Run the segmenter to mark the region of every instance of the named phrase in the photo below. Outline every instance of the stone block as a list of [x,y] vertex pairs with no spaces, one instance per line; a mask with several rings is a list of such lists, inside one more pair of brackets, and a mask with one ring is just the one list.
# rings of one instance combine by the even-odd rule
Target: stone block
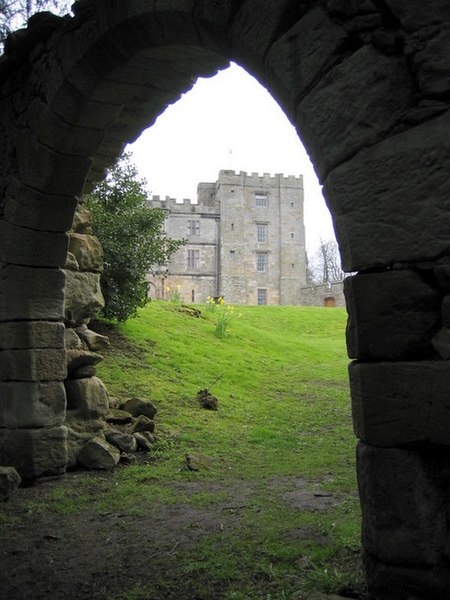
[[365,274],[349,277],[344,280],[344,289],[349,317],[346,334],[349,357],[365,360],[404,360],[424,357],[432,353],[431,340],[440,323],[442,293],[423,279],[418,272],[411,270],[398,270],[379,273]]
[[152,402],[147,400],[143,400],[139,398],[130,398],[123,402],[120,407],[123,410],[127,411],[135,417],[142,415],[146,416],[150,419],[153,419],[157,411],[156,406]]
[[[414,94],[413,83],[406,59],[383,55],[371,46],[364,46],[328,72],[310,92],[298,107],[296,122],[297,130],[311,157],[320,180],[324,179],[333,168],[349,159],[362,148],[371,145],[389,133],[402,116],[414,103]],[[396,81],[396,85],[392,87],[392,81]]]
[[77,233],[69,233],[69,250],[76,258],[80,271],[101,272],[103,269],[103,249],[97,237],[92,235]]
[[432,5],[425,3],[421,0],[390,0],[386,0],[385,4],[387,5],[394,15],[407,30],[418,30],[430,25],[440,25],[444,22],[450,22],[450,7],[447,0],[433,0]]
[[109,408],[108,393],[106,388],[102,381],[96,377],[71,380],[66,380],[67,405],[68,409],[76,411],[81,415],[89,419],[93,419],[104,416],[108,413]]
[[429,40],[424,43],[424,48],[418,52],[414,54],[412,60],[420,90],[425,97],[446,97],[450,91],[450,21],[445,29],[444,27]]
[[89,210],[81,206],[78,206],[73,217],[71,229],[72,233],[91,235],[93,234],[93,231],[91,223],[91,219]]
[[[449,471],[448,460],[450,456],[448,449],[445,453],[438,447],[432,447],[424,450],[375,448],[359,442],[357,450],[357,467],[359,491],[363,510],[362,540],[364,549],[379,561],[391,565],[426,567],[438,566],[444,559],[448,533],[447,526],[447,513],[445,488],[448,484]],[[442,467],[439,473],[438,464]]]
[[66,362],[66,354],[64,349],[30,349],[4,350],[0,351],[0,381],[63,381],[67,375]]
[[68,236],[64,233],[39,231],[15,226],[0,219],[0,238],[2,242],[0,249],[0,260],[7,263],[11,263],[36,267],[63,267],[66,261],[68,245]]
[[54,195],[40,192],[14,181],[6,190],[4,212],[4,219],[12,224],[37,230],[51,232],[64,232],[70,229],[77,201],[74,196]]
[[92,352],[91,351],[78,348],[73,348],[66,351],[66,358],[67,366],[69,374],[75,370],[81,367],[86,366],[91,366],[96,365],[104,359],[100,354]]
[[0,323],[0,350],[15,349],[41,349],[46,348],[63,349],[65,344],[65,328],[63,323],[42,321],[18,321],[14,322],[6,322]]
[[64,333],[65,347],[67,350],[72,349],[86,349],[86,345],[85,345],[77,334],[76,330],[72,328],[66,328]]
[[27,428],[56,427],[62,425],[65,417],[66,399],[64,384],[60,382],[43,383],[37,382],[15,382],[0,382],[0,428]]
[[450,159],[450,112],[444,115],[392,137],[369,148],[361,149],[356,156],[330,173],[324,187],[324,193],[333,216],[334,224],[341,251],[344,271],[349,272],[389,265],[398,262],[412,262],[433,258],[439,255],[450,254],[450,207],[447,200],[449,191],[448,166]]
[[13,265],[0,266],[0,321],[27,320],[43,320],[58,321],[62,319],[63,313],[65,275],[63,270],[57,269],[50,269],[32,268]]
[[107,441],[114,446],[119,449],[120,452],[131,453],[137,451],[137,443],[136,439],[133,435],[111,429],[105,432],[105,436]]
[[243,61],[250,70],[262,69],[262,60],[275,40],[286,30],[290,28],[290,24],[294,21],[294,15],[299,19],[301,15],[298,4],[292,0],[279,0],[275,11],[271,3],[262,3],[258,0],[245,0],[233,20],[233,24],[230,29],[230,38],[234,56]]
[[7,500],[17,489],[21,483],[22,479],[19,474],[14,467],[0,467],[0,500]]
[[98,437],[94,437],[86,442],[79,451],[77,457],[77,462],[82,466],[89,469],[109,470],[116,466],[120,459],[120,451],[114,446],[108,443],[105,439]]
[[277,95],[283,106],[292,114],[297,107],[300,100],[321,75],[340,55],[342,47],[348,36],[344,28],[332,22],[321,8],[317,7],[312,9],[288,31],[272,45],[267,55],[265,62],[266,79],[270,84],[271,91]]
[[412,568],[396,565],[389,565],[379,561],[366,552],[363,556],[367,585],[371,598],[379,598],[383,600],[448,600],[450,593],[450,574],[446,564],[435,568]]
[[48,194],[71,196],[78,196],[82,193],[85,179],[91,164],[91,157],[61,154],[37,141],[30,132],[18,133],[17,142],[17,162],[19,170],[19,176],[24,185]]
[[426,441],[437,444],[450,445],[450,363],[446,361],[422,361],[412,362],[352,363],[349,368],[354,427],[356,436],[372,445],[383,447],[397,446],[409,443]]
[[79,325],[86,323],[92,318],[98,315],[104,305],[104,300],[100,286],[100,275],[96,273],[82,272],[77,272],[66,270],[66,284],[65,315],[67,320]]
[[60,475],[64,473],[67,465],[67,445],[66,441],[67,433],[66,428],[62,426],[53,428],[25,429],[0,429],[0,464],[14,467],[23,479],[29,480],[44,476]]
[[97,333],[87,328],[88,327],[84,325],[77,328],[76,331],[79,337],[86,345],[90,350],[94,352],[104,350],[110,346],[110,341],[108,337]]

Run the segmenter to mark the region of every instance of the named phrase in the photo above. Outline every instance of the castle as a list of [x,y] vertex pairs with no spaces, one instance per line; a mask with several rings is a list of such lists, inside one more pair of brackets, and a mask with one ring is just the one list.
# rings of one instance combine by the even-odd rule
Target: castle
[[[303,290],[307,291],[305,236],[303,205],[304,201],[303,177],[237,172],[222,169],[215,183],[199,183],[197,190],[197,204],[185,199],[181,204],[172,198],[161,199],[154,195],[148,206],[166,211],[165,232],[174,239],[183,239],[187,242],[175,253],[167,267],[160,269],[158,274],[149,278],[151,298],[169,299],[175,292],[185,302],[203,302],[209,297],[223,296],[229,304],[305,305]],[[321,305],[325,304],[321,293],[311,295]]]

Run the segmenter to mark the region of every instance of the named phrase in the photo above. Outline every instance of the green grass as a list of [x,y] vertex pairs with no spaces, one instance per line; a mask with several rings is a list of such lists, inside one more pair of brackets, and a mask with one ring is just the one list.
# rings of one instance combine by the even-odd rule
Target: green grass
[[[218,582],[227,591],[223,598],[287,598],[306,590],[336,591],[362,586],[359,565],[360,516],[356,490],[354,462],[354,437],[352,432],[344,337],[346,313],[339,309],[284,307],[239,307],[240,317],[232,321],[229,335],[225,338],[215,335],[217,314],[204,310],[200,319],[181,312],[176,304],[152,302],[136,318],[120,325],[119,330],[138,350],[131,357],[125,351],[109,355],[98,371],[111,393],[120,397],[135,395],[150,399],[158,406],[157,429],[161,439],[152,464],[130,468],[118,475],[117,503],[123,507],[139,479],[151,481],[151,491],[146,499],[145,483],[138,492],[139,501],[186,502],[193,506],[208,506],[217,501],[214,493],[187,495],[171,489],[172,482],[195,480],[227,481],[235,479],[253,483],[257,488],[251,502],[240,511],[242,523],[238,531],[227,532],[219,539],[205,537],[189,557],[177,556],[188,582],[196,581],[198,598],[214,593],[207,585]],[[338,507],[320,513],[289,508],[280,498],[280,491],[266,485],[274,478],[297,477],[303,477],[314,491],[333,493],[341,502]],[[185,469],[185,453],[203,453],[215,459],[212,470],[192,473]],[[288,532],[304,527],[333,540],[324,547],[289,539]],[[214,385],[212,391],[219,400],[219,411],[202,411],[196,399],[197,390]],[[149,591],[135,590],[119,598],[151,598]],[[168,583],[160,581],[160,594],[169,593]],[[241,573],[248,573],[243,583]]]
[[[159,440],[147,463],[120,468],[106,477],[86,473],[76,490],[53,490],[44,507],[30,506],[30,518],[36,510],[48,510],[67,516],[89,510],[99,515],[117,512],[131,516],[149,515],[163,505],[185,506],[198,511],[216,511],[223,518],[214,534],[201,535],[186,552],[175,546],[165,556],[173,567],[155,568],[151,586],[137,584],[135,588],[119,591],[109,600],[145,600],[188,597],[231,600],[307,598],[311,590],[337,593],[346,589],[363,590],[359,553],[360,515],[356,489],[354,457],[355,442],[352,430],[344,337],[346,314],[340,309],[289,307],[239,307],[226,338],[215,334],[217,314],[202,308],[202,318],[195,318],[179,310],[180,306],[172,303],[152,302],[133,319],[116,327],[122,337],[106,354],[97,371],[112,395],[120,397],[139,396],[157,404],[156,430]],[[331,494],[337,504],[321,512],[296,506],[287,499],[302,478],[304,488],[319,497]],[[210,386],[220,402],[218,412],[203,410],[196,399],[197,391]],[[186,453],[206,455],[214,459],[212,468],[193,473],[186,468]]]

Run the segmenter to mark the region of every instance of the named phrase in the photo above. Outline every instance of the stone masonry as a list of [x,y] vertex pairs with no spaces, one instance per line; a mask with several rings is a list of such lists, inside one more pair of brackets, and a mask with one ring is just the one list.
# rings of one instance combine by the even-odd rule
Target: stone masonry
[[450,5],[448,0],[204,0],[77,0],[73,17],[59,18],[48,13],[33,16],[27,29],[10,35],[0,62],[0,357],[0,464],[38,475],[63,472],[67,461],[67,432],[64,426],[66,361],[64,334],[64,293],[68,237],[78,197],[100,179],[128,142],[132,141],[201,76],[211,76],[234,59],[268,88],[298,131],[316,167],[332,215],[345,271],[357,273],[344,281],[349,315],[347,342],[351,358],[350,375],[355,432],[358,438],[357,467],[363,518],[363,548],[369,592],[373,600],[447,600],[450,596],[450,407],[448,397],[450,378]]
[[176,289],[185,302],[205,302],[208,297],[223,296],[227,302],[235,304],[300,304],[299,291],[306,281],[305,239],[303,215],[303,181],[301,177],[270,176],[222,170],[216,183],[199,183],[197,203],[186,201],[178,203],[171,199],[161,201],[155,196],[149,206],[165,209],[166,213],[165,231],[174,239],[186,239],[186,244],[173,256],[166,271],[150,280],[152,296],[165,299]]

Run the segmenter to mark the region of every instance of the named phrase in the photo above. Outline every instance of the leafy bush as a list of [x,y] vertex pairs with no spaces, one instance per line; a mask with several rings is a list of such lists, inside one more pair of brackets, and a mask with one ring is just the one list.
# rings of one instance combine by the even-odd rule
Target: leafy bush
[[94,231],[103,246],[104,254],[104,270],[101,277],[101,286],[105,301],[104,316],[122,321],[135,315],[137,310],[148,302],[148,284],[146,280],[147,273],[153,271],[156,266],[165,264],[183,242],[174,240],[166,236],[162,231],[165,215],[161,209],[150,209],[147,204],[148,197],[145,187],[146,181],[138,178],[137,168],[131,163],[128,155],[123,155],[109,172],[105,180],[101,182],[87,198],[86,205],[90,212]]

